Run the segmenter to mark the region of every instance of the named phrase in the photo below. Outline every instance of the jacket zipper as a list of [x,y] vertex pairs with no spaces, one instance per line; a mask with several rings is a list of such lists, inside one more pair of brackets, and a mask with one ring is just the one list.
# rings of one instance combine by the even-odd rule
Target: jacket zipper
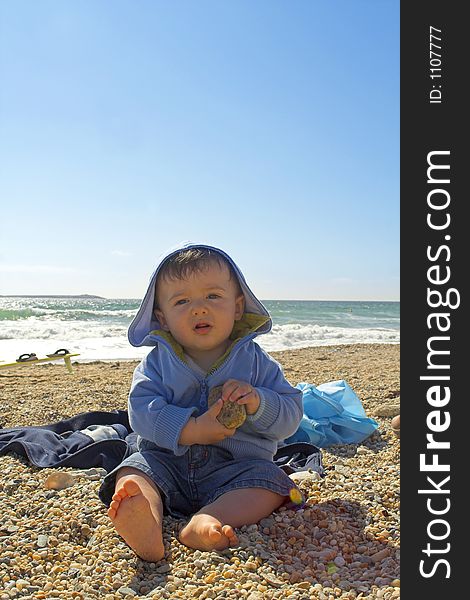
[[201,392],[200,397],[199,404],[201,408],[206,408],[207,406],[207,400],[208,392],[207,394],[208,387],[206,378],[204,378],[200,383]]
[[236,342],[234,346],[226,358],[219,366],[211,370],[206,374],[206,378],[207,378],[212,375],[226,365],[226,364],[235,350],[242,344],[240,343],[244,343],[255,337],[255,335],[253,334],[248,334],[248,335],[243,338],[242,338]]
[[200,387],[200,391],[199,406],[201,410],[207,407],[208,388],[207,379],[208,374],[206,374],[206,378],[200,379],[190,368],[174,351],[170,344],[167,343],[166,340],[159,340],[159,343],[163,343],[173,356],[190,374],[198,383]]
[[226,364],[237,347],[246,341],[255,337],[252,333],[247,336],[237,341],[232,350],[223,362],[216,368],[209,371],[203,379],[199,379],[195,373],[190,368],[174,351],[170,344],[167,343],[166,340],[159,340],[159,343],[163,343],[173,355],[186,369],[200,385],[200,395],[199,404],[200,408],[207,408],[208,386],[207,379]]

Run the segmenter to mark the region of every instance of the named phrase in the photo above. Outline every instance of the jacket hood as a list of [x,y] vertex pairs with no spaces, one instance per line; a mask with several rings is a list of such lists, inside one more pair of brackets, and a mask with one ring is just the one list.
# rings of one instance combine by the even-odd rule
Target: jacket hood
[[270,332],[272,325],[272,321],[269,313],[262,303],[260,302],[249,288],[241,271],[232,259],[223,251],[210,245],[187,242],[172,248],[161,256],[157,267],[151,276],[147,290],[143,300],[137,313],[130,325],[128,331],[128,339],[131,345],[136,346],[155,346],[157,343],[157,338],[150,333],[162,328],[154,313],[155,284],[159,272],[163,264],[168,258],[182,250],[193,248],[202,248],[209,249],[221,255],[232,267],[238,279],[240,286],[245,298],[245,314],[252,314],[267,318],[266,322],[256,330],[256,335]]

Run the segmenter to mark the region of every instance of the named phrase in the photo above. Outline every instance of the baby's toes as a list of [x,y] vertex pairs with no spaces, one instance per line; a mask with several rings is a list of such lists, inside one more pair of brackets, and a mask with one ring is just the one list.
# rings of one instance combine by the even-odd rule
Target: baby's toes
[[117,509],[118,509],[120,503],[116,501],[113,500],[110,505],[107,512],[108,516],[112,519],[114,519],[117,513]]
[[215,543],[215,542],[219,541],[222,535],[221,531],[221,527],[214,524],[211,524],[208,530],[208,536],[210,541]]
[[118,503],[126,497],[128,497],[128,494],[124,487],[123,487],[118,490],[116,490],[112,497],[113,502],[114,501],[117,501]]
[[222,533],[226,536],[229,541],[230,546],[234,546],[239,543],[238,542],[238,538],[232,526],[228,525],[224,525],[222,528]]

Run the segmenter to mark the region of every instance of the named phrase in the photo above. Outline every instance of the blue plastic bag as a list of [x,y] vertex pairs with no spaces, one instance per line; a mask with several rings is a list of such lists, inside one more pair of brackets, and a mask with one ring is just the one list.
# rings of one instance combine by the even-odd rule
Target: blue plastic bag
[[298,429],[293,435],[286,439],[284,443],[303,442],[309,442],[319,447],[326,447],[337,444],[344,444],[359,443],[371,435],[378,428],[378,424],[373,418],[368,418],[359,399],[345,380],[339,380],[315,386],[307,383],[299,383],[296,387],[303,391],[303,399],[304,415]]

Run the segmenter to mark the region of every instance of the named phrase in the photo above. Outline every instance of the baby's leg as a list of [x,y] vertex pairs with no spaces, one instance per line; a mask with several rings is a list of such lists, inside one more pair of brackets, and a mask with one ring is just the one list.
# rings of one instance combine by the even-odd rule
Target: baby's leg
[[163,506],[159,492],[151,479],[139,470],[128,467],[124,467],[117,472],[115,491],[107,513],[119,534],[141,559],[155,563],[164,557],[164,548],[162,534]]
[[212,503],[204,507],[194,515],[189,522],[181,531],[179,536],[180,542],[192,548],[203,550],[221,550],[239,543],[233,528],[255,523],[267,516],[283,504],[285,497],[266,489],[260,488],[247,488],[245,489],[236,489],[225,493]]

